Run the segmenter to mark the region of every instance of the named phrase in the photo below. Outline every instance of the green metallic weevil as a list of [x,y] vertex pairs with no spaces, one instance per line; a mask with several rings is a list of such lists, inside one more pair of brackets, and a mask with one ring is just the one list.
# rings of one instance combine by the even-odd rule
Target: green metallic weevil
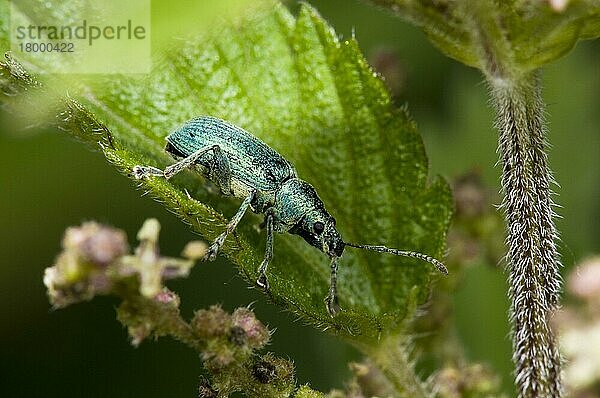
[[328,312],[333,316],[340,311],[336,289],[338,262],[346,246],[420,259],[435,265],[442,273],[447,274],[447,269],[441,262],[430,256],[417,252],[394,249],[383,246],[364,245],[344,242],[336,228],[336,221],[325,208],[323,203],[312,186],[299,178],[293,166],[277,152],[246,131],[223,120],[206,115],[189,121],[168,136],[165,150],[175,158],[178,162],[162,170],[149,166],[134,166],[133,175],[139,179],[151,176],[160,176],[168,179],[187,167],[198,170],[218,186],[223,194],[243,199],[242,205],[227,225],[226,230],[215,239],[208,249],[205,260],[213,261],[228,235],[233,232],[249,207],[254,213],[264,213],[267,236],[265,256],[259,268],[258,285],[265,289],[269,288],[266,271],[273,254],[273,232],[285,233],[298,234],[311,245],[330,256],[331,275],[329,293],[325,299]]

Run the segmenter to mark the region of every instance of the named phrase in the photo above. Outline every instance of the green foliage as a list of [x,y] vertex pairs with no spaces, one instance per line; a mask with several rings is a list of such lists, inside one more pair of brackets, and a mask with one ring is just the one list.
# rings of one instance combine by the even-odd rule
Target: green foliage
[[564,55],[581,39],[588,39],[600,36],[600,4],[599,0],[547,1],[528,0],[516,1],[483,0],[479,1],[373,0],[392,9],[421,27],[436,46],[447,55],[482,71],[491,89],[491,97],[497,113],[496,125],[500,133],[499,149],[502,167],[503,206],[507,227],[507,263],[509,274],[509,293],[512,303],[510,314],[513,325],[513,361],[515,365],[515,379],[519,397],[562,396],[561,367],[562,361],[549,319],[558,308],[561,289],[560,260],[556,245],[558,235],[554,222],[553,202],[550,187],[553,178],[547,159],[546,129],[539,71],[540,67]]
[[[204,114],[219,116],[252,132],[288,158],[296,167],[300,176],[314,185],[347,241],[381,244],[442,256],[452,206],[449,188],[440,177],[427,181],[427,161],[421,139],[405,110],[395,108],[382,81],[367,64],[354,40],[340,42],[332,30],[311,7],[303,6],[296,19],[282,6],[257,15],[234,27],[225,27],[213,35],[184,40],[155,62],[153,73],[147,77],[109,76],[96,86],[103,90],[87,90],[79,102],[68,98],[57,120],[60,127],[75,136],[101,147],[107,159],[126,175],[134,165],[142,164],[163,167],[172,162],[163,151],[165,135],[189,119]],[[347,249],[342,261],[338,282],[342,312],[333,319],[327,313],[323,302],[329,283],[328,258],[296,236],[276,235],[274,260],[269,269],[270,299],[310,323],[361,343],[398,331],[406,317],[427,298],[434,268],[419,261]],[[224,229],[227,220],[239,206],[239,200],[220,196],[202,177],[187,171],[169,181],[157,178],[141,182],[141,187],[207,239],[212,239]],[[258,228],[262,218],[248,213],[236,233],[227,239],[223,252],[253,285],[265,249],[265,233]],[[16,66],[6,61],[1,82],[5,87],[18,78],[9,73]]]
[[564,10],[560,4],[552,5],[552,1],[467,1],[381,0],[371,0],[372,2],[389,8],[422,27],[434,45],[447,55],[470,66],[485,70],[489,67],[487,58],[492,54],[503,56],[501,62],[508,63],[524,72],[535,69],[560,57],[572,49],[578,40],[594,38],[600,36],[600,3],[596,0],[577,0],[567,1]]

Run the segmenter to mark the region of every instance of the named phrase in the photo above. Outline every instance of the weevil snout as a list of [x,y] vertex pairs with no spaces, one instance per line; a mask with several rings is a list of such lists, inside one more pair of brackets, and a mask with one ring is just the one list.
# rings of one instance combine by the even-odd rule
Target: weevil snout
[[343,253],[345,247],[345,243],[340,239],[333,242],[330,246],[330,250],[328,254],[331,256],[335,255],[337,257],[341,257]]
[[333,219],[325,225],[325,229],[323,233],[323,246],[322,251],[330,257],[341,257],[345,248],[345,244],[339,233],[335,227],[335,222]]
[[330,257],[340,257],[344,250],[345,244],[335,226],[335,220],[325,212],[316,212],[316,211],[305,217],[288,232],[299,235],[304,238],[306,242],[320,250]]

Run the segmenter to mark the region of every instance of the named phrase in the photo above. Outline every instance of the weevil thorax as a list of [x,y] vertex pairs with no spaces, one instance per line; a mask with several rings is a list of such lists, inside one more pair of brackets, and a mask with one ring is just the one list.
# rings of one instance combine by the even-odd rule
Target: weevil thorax
[[276,193],[276,203],[274,209],[275,219],[282,233],[284,231],[301,236],[306,242],[322,251],[331,257],[341,257],[345,245],[335,225],[335,219],[328,213],[313,187],[308,183],[295,177],[286,181]]

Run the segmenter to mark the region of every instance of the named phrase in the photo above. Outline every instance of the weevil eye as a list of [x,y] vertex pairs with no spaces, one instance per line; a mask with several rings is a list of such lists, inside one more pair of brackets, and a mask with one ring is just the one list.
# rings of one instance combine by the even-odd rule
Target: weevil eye
[[316,234],[321,234],[324,230],[324,224],[321,222],[318,221],[314,223],[313,227]]

